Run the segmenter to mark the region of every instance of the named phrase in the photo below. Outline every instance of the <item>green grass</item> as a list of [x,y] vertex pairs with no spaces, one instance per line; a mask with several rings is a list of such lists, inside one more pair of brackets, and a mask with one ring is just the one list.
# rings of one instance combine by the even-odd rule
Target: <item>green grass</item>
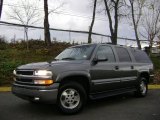
[[154,64],[155,71],[156,70],[160,70],[160,57],[152,56],[151,59]]

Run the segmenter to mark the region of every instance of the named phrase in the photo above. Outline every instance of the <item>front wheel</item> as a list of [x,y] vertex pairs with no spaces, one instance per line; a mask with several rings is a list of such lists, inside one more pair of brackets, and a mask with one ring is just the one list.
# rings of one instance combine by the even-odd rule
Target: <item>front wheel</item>
[[71,82],[69,83],[63,84],[60,88],[58,96],[58,106],[61,112],[62,111],[64,113],[69,114],[73,114],[79,112],[81,110],[82,110],[83,107],[86,101],[86,93],[82,85],[81,85],[77,83]]
[[137,91],[135,93],[136,96],[139,97],[145,97],[147,94],[148,90],[148,86],[146,78],[142,78],[144,77],[140,78],[139,85],[137,87]]

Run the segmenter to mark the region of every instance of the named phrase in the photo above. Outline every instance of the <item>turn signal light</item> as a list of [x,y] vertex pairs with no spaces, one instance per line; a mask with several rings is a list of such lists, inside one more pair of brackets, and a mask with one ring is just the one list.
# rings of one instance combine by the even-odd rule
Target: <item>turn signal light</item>
[[34,84],[41,85],[49,85],[54,83],[54,81],[52,80],[34,80]]

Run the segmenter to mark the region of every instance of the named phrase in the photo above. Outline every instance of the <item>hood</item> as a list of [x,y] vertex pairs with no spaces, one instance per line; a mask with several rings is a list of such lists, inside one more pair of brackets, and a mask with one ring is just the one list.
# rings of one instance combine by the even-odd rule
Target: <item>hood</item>
[[36,70],[41,69],[48,69],[53,66],[56,65],[64,65],[62,66],[66,65],[71,64],[69,65],[74,64],[80,64],[84,61],[80,60],[82,61],[77,60],[79,61],[75,60],[66,61],[62,60],[64,61],[59,61],[45,62],[32,63],[24,65],[19,66],[17,69],[34,69],[34,70],[38,69]]

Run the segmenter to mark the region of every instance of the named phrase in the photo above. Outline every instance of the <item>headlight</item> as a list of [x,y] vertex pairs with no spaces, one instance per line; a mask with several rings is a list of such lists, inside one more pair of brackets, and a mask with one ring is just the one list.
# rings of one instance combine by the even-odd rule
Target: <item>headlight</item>
[[39,76],[52,76],[52,71],[44,70],[38,70],[36,71],[35,71],[34,75]]
[[16,70],[15,71],[14,69],[13,74],[16,75]]

